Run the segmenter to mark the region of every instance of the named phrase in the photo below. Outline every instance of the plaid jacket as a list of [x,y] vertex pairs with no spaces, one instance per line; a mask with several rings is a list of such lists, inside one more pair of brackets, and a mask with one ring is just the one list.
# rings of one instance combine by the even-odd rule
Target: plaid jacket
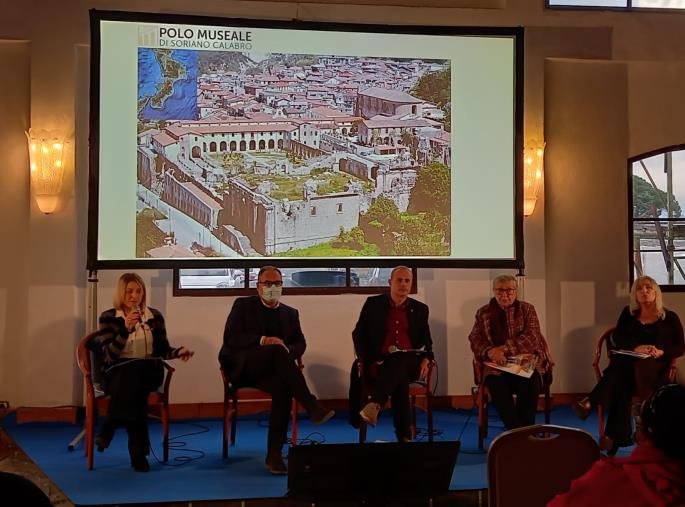
[[[529,303],[518,300],[505,310],[506,314],[509,338],[504,343],[506,356],[511,356],[524,353],[534,353],[538,356],[536,368],[542,376],[553,365],[547,343],[541,332],[539,323],[534,306]],[[469,336],[470,346],[477,361],[489,361],[487,354],[489,350],[495,346],[492,335],[492,317],[494,297],[490,303],[478,309],[476,313],[474,326]],[[485,374],[501,374],[499,370],[486,368]]]

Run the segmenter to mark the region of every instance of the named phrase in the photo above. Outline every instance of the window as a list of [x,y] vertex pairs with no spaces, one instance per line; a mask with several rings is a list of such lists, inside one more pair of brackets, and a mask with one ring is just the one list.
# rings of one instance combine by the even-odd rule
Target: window
[[[300,268],[280,268],[283,275],[284,291],[285,295],[308,294],[376,293],[388,288],[388,281],[393,267],[345,268],[338,267],[320,268],[298,267]],[[209,268],[207,269],[174,269],[173,274],[173,296],[227,296],[255,294],[256,285],[259,268]],[[417,280],[417,271],[414,267],[413,272],[414,281],[411,292],[416,294]]]
[[680,10],[685,9],[685,0],[547,0],[547,6],[552,8],[557,7],[603,8],[630,9],[651,9],[674,10]]
[[629,236],[631,253],[630,258],[631,273],[633,277],[648,275],[652,277],[666,290],[685,290],[685,219],[681,205],[685,205],[685,145],[664,149],[639,156],[629,160],[629,194],[631,213]]

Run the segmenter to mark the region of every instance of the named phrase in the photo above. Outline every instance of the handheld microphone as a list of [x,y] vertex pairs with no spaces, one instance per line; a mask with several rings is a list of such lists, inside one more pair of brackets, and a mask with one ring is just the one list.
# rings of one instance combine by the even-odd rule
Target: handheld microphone
[[135,313],[136,311],[139,315],[138,321],[141,323],[143,322],[143,317],[141,309],[139,305],[138,304],[134,304],[132,308]]

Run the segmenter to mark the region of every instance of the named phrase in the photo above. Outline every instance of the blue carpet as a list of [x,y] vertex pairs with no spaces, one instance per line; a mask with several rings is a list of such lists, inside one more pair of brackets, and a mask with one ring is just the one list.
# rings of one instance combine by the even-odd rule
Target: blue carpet
[[[51,423],[16,424],[10,416],[1,423],[12,438],[69,498],[75,505],[114,504],[200,500],[270,498],[285,496],[287,477],[273,476],[264,467],[267,426],[267,415],[239,418],[236,447],[229,447],[229,456],[225,461],[221,455],[221,422],[217,420],[189,421],[173,421],[170,426],[171,446],[169,463],[165,465],[150,455],[151,471],[146,474],[135,473],[130,466],[125,431],[119,429],[109,448],[103,453],[95,453],[95,470],[87,470],[82,444],[71,453],[66,446],[81,428],[72,425]],[[486,453],[477,449],[477,420],[475,410],[434,411],[434,426],[439,432],[435,440],[462,440],[461,449],[450,485],[450,490],[487,489]],[[302,443],[349,443],[357,441],[358,434],[341,413],[322,427],[313,428],[308,419],[302,418],[299,424],[299,438]],[[582,428],[597,436],[596,414],[580,423],[567,407],[558,407],[553,410],[552,423]],[[369,428],[368,441],[395,441],[390,411],[383,411],[377,428]],[[161,459],[161,425],[153,422],[149,427],[154,454]],[[492,409],[489,434],[485,447],[504,429]],[[425,419],[419,415],[418,425],[425,427]],[[538,422],[542,422],[542,414],[538,414]]]

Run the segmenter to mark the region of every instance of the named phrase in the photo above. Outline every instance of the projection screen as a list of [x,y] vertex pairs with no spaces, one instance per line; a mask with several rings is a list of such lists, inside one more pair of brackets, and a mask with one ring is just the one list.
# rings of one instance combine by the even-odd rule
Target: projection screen
[[390,26],[267,21],[98,11],[91,11],[91,118],[88,268],[151,268],[232,265],[246,267],[272,262],[282,265],[389,265],[401,262],[424,267],[519,267],[523,261],[521,163],[523,29]]

